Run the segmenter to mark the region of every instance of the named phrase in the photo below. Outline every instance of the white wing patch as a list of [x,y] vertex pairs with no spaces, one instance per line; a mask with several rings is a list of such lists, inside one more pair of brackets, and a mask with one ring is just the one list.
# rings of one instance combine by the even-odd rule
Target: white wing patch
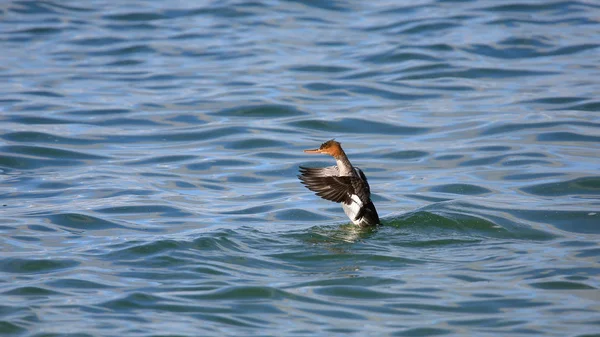
[[358,208],[362,208],[363,206],[363,204],[359,197],[357,195],[353,194],[351,197],[351,198],[353,202],[354,203],[358,205]]
[[342,207],[345,213],[355,225],[360,225],[360,220],[362,220],[362,218],[360,219],[354,220],[356,216],[359,212],[360,210],[363,206],[363,204],[358,196],[353,194],[351,197],[352,201],[352,203],[348,204],[342,203]]

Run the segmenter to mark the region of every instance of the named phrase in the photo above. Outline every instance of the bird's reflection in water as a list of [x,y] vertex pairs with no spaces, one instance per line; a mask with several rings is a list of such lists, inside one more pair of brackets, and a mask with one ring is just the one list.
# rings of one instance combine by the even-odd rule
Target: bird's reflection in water
[[360,227],[350,223],[339,225],[340,226],[314,227],[312,230],[313,235],[310,241],[314,244],[321,244],[330,245],[328,248],[334,250],[338,253],[346,252],[344,246],[335,247],[334,244],[347,243],[355,243],[362,240],[367,239],[378,232],[379,226],[365,227]]

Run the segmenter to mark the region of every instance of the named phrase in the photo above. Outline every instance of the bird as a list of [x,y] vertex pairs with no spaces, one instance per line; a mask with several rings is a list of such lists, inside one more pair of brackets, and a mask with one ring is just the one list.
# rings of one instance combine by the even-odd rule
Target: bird
[[362,170],[352,165],[341,146],[334,138],[325,142],[317,149],[304,150],[305,153],[331,155],[336,161],[337,166],[332,166],[320,168],[311,168],[300,166],[299,168],[300,174],[297,176],[304,185],[318,196],[324,199],[342,204],[342,207],[345,213],[354,224],[360,227],[370,227],[380,225],[380,220],[378,214],[370,196],[370,187],[368,183],[367,178]]

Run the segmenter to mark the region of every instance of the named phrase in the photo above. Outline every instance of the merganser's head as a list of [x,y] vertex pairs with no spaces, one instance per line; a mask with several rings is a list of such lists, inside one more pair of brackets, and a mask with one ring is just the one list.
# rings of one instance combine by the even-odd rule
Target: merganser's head
[[344,153],[341,147],[341,144],[333,139],[330,140],[322,144],[318,149],[304,150],[305,153],[319,153],[326,154],[330,155],[334,157],[337,157]]

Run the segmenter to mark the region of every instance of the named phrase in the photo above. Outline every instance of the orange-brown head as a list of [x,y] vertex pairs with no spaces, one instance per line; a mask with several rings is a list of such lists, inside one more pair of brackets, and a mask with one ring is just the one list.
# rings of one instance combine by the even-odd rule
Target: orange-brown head
[[322,144],[318,149],[304,150],[305,153],[318,153],[327,154],[333,156],[335,159],[345,153],[344,152],[341,147],[341,144],[333,139],[330,140]]

